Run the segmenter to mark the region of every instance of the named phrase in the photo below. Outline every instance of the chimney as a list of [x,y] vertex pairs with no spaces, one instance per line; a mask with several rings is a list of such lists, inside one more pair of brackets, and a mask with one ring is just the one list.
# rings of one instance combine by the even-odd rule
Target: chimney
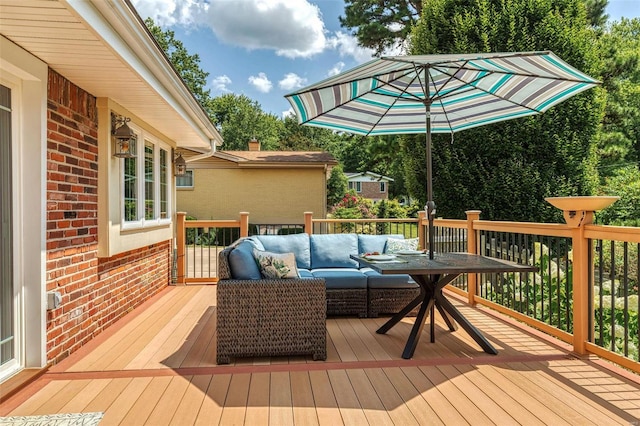
[[249,148],[249,151],[260,151],[260,143],[256,138],[252,138],[249,142],[248,144]]

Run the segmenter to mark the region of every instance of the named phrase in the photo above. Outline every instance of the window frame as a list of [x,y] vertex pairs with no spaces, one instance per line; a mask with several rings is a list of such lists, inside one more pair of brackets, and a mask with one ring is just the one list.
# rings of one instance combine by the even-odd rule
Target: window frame
[[[134,124],[128,124],[136,136],[136,140],[133,145],[136,158],[136,220],[126,220],[125,207],[125,159],[120,159],[119,175],[120,179],[120,210],[121,230],[127,230],[142,229],[168,225],[172,224],[172,193],[171,188],[172,176],[172,166],[171,147],[148,132],[146,132]],[[146,188],[147,181],[146,174],[146,148],[149,143],[153,148],[152,158],[153,209],[153,217],[149,219],[146,218],[147,193]],[[161,151],[165,151],[166,167],[164,168],[165,178],[166,212],[162,212],[162,181],[161,177],[162,169],[160,161]]]
[[185,174],[190,176],[190,185],[179,185],[180,180],[181,176],[176,176],[176,189],[179,190],[186,190],[193,189],[194,187],[194,170],[190,169],[188,169]]
[[385,193],[386,191],[386,182],[382,181],[378,183],[380,184],[380,191],[381,193]]

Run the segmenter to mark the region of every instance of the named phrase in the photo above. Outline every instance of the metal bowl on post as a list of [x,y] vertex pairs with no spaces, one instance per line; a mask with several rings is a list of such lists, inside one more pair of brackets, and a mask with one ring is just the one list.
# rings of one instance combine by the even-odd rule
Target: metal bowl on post
[[593,212],[601,210],[609,206],[620,198],[619,196],[567,196],[565,197],[548,197],[544,199],[557,208],[563,211],[564,219],[568,226],[573,227],[578,227],[584,224],[591,223],[593,219]]

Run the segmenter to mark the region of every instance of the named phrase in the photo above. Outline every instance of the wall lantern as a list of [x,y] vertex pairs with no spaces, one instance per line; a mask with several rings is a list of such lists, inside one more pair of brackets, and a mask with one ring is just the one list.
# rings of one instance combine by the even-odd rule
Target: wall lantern
[[132,158],[136,156],[132,149],[130,141],[135,135],[134,133],[127,124],[131,118],[118,115],[111,113],[111,132],[114,137],[115,141],[114,157],[123,158]]
[[174,160],[175,174],[177,176],[186,176],[187,166],[186,162],[182,156],[179,152],[178,155]]

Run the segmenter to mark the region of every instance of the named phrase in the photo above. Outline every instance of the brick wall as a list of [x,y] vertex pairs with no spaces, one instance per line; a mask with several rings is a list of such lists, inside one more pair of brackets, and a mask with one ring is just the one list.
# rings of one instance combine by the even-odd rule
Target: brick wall
[[59,291],[62,296],[62,306],[47,312],[47,359],[50,364],[59,362],[132,309],[165,287],[169,283],[171,245],[169,241],[125,253],[107,259],[97,258],[98,156],[96,98],[70,82],[50,68],[48,86],[47,160],[47,224],[46,228],[47,272],[47,291]]
[[380,191],[380,182],[361,182],[361,193],[358,194],[365,198],[371,199],[375,200],[388,199],[388,182],[385,186],[385,192]]

